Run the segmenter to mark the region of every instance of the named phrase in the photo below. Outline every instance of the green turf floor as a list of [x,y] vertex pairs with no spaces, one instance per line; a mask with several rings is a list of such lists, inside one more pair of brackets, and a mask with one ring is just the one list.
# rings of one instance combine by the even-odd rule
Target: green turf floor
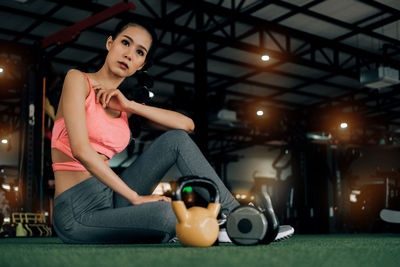
[[144,266],[186,266],[190,267],[203,266],[241,266],[245,267],[256,266],[297,266],[336,266],[340,267],[351,266],[377,266],[381,267],[400,266],[400,235],[378,234],[380,235],[296,235],[287,240],[271,244],[246,247],[229,244],[205,248],[195,248],[183,247],[179,243],[150,245],[70,245],[64,244],[57,238],[8,238],[0,239],[0,267],[13,266],[23,267],[46,266],[58,267],[63,266],[81,267],[88,266],[98,267],[103,266]]

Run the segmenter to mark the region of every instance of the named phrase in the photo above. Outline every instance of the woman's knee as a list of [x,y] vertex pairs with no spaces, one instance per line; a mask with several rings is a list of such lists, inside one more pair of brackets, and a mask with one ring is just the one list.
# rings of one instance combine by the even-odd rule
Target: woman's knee
[[191,138],[186,131],[178,129],[173,129],[175,130],[170,130],[166,132],[161,136],[165,139],[167,139],[165,141],[172,145],[180,145],[185,144],[188,142],[192,142]]
[[169,130],[163,134],[168,138],[173,139],[180,139],[189,137],[188,133],[186,131],[179,129],[171,129],[173,130]]

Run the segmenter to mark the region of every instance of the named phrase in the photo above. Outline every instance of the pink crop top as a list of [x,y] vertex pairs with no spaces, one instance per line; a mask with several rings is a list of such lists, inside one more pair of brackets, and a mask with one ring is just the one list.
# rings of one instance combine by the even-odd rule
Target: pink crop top
[[[124,150],[129,143],[130,139],[130,131],[127,118],[127,113],[122,112],[119,118],[113,118],[108,115],[100,104],[95,102],[95,93],[88,75],[84,73],[84,74],[88,79],[90,90],[85,102],[85,108],[87,129],[90,143],[94,150],[106,156],[111,159],[113,155]],[[75,160],[70,162],[52,163],[53,171],[63,170],[74,171],[87,171],[85,167],[76,159],[73,156],[71,151],[69,139],[64,120],[64,118],[61,118],[55,121],[52,133],[51,147],[59,150]]]

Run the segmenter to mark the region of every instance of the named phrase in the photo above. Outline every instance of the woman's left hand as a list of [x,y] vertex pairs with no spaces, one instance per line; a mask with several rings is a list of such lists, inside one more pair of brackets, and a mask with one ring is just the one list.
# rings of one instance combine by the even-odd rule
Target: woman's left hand
[[96,98],[96,103],[100,103],[105,109],[107,107],[114,110],[122,111],[126,111],[130,101],[124,96],[120,90],[116,89],[109,89],[95,88]]

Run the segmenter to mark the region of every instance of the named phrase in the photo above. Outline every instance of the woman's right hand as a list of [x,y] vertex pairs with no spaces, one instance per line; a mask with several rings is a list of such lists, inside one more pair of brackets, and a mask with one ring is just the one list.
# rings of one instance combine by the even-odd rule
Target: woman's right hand
[[134,205],[139,205],[144,203],[148,203],[152,202],[161,201],[171,202],[171,198],[165,196],[155,195],[148,195],[146,196],[137,196],[133,202]]
[[122,93],[119,89],[102,89],[102,88],[98,86],[94,88],[94,90],[96,94],[96,103],[100,103],[105,109],[107,107],[114,110],[122,111],[126,111],[129,105],[129,101]]

